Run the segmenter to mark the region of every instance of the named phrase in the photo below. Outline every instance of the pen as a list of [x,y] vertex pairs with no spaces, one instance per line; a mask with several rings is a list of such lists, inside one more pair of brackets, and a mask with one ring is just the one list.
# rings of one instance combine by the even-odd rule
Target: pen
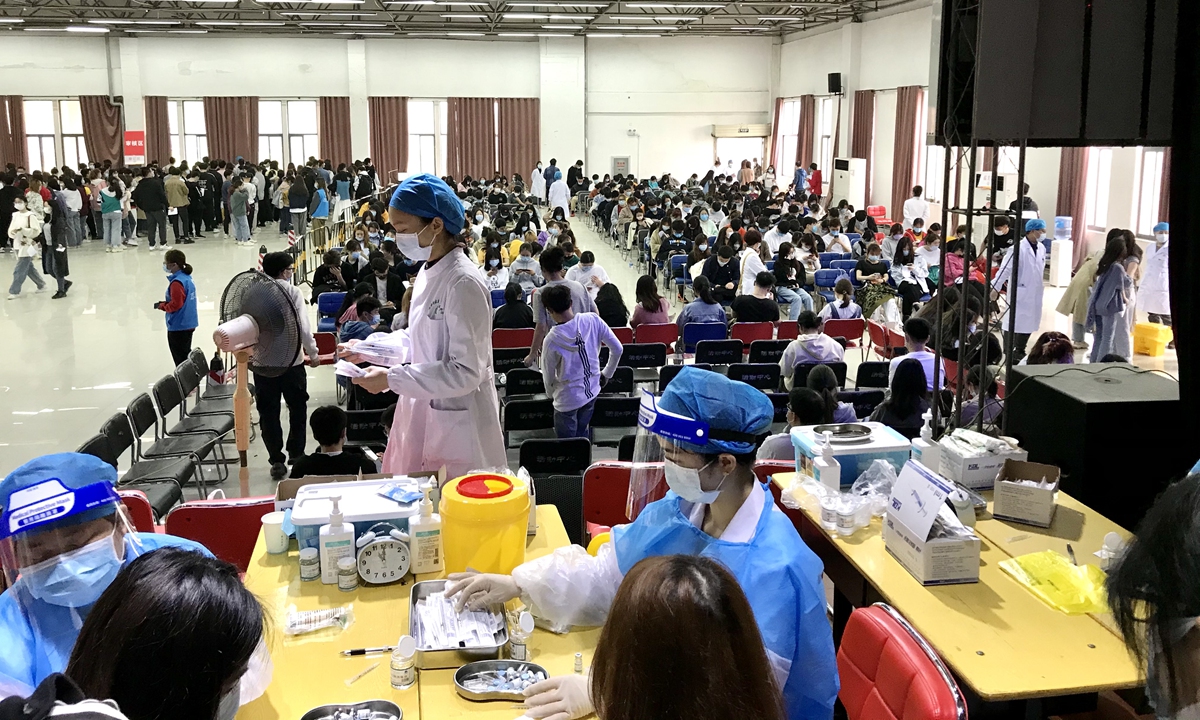
[[1072,546],[1069,542],[1067,545],[1067,551],[1070,559],[1074,565],[1079,566]]
[[380,647],[376,647],[353,649],[341,651],[341,654],[348,657],[359,656],[376,653],[385,653],[392,652],[395,648],[392,646],[382,646]]

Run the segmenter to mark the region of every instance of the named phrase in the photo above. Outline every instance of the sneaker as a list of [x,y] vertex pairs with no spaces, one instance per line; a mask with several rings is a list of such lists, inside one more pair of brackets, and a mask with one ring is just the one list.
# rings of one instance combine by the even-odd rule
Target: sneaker
[[7,295],[7,300],[13,300],[19,298],[19,294],[11,294],[11,293]]
[[287,466],[283,462],[272,463],[270,474],[272,480],[278,481],[283,479],[287,476],[288,472]]
[[112,250],[112,252],[117,253],[124,252],[125,248],[126,247],[120,246],[115,246]]
[[61,291],[55,293],[52,297],[52,299],[59,299],[64,298],[66,297],[66,293]]
[[1079,350],[1087,350],[1089,347],[1088,343],[1081,341],[1074,341],[1072,344],[1073,348]]
[[182,239],[182,244],[194,244],[195,240],[188,238],[183,240]]
[[47,292],[48,292],[49,289],[47,285],[43,285],[43,286],[37,288],[35,291],[36,294],[41,294]]
[[106,246],[105,248],[105,252],[110,253],[114,252],[112,246]]
[[[137,247],[138,243],[136,241],[126,240],[121,244],[128,247]],[[151,244],[151,248],[153,248],[153,244]]]

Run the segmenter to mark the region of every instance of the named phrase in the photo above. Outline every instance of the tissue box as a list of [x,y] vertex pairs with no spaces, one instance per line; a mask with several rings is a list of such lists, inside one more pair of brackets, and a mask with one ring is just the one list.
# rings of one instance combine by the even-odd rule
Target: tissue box
[[1006,461],[1010,459],[1023,461],[1027,459],[1028,453],[1023,450],[1016,450],[1012,452],[978,457],[964,457],[943,442],[938,444],[942,447],[938,471],[941,475],[968,488],[976,490],[986,490],[992,488]]
[[903,468],[894,486],[882,532],[885,549],[922,584],[926,586],[978,582],[979,577],[981,542],[975,534],[961,537],[931,537],[935,517],[953,486],[918,462],[910,461]]
[[[1011,460],[1006,461],[995,483],[992,514],[996,517],[1045,528],[1051,525],[1056,507],[1056,497],[1060,475],[1059,467],[1044,464]],[[1022,480],[1040,481],[1044,478],[1053,484],[1046,488],[1023,485],[1013,481]]]
[[[911,451],[911,442],[887,425],[875,422],[859,422],[873,432],[868,441],[861,443],[833,443],[833,455],[841,466],[841,486],[848,489],[858,477],[868,469],[873,461],[879,459],[886,459],[899,471],[909,459]],[[813,460],[820,456],[823,439],[814,436],[814,425],[792,428],[791,437],[795,450],[796,472],[816,477],[813,470]]]

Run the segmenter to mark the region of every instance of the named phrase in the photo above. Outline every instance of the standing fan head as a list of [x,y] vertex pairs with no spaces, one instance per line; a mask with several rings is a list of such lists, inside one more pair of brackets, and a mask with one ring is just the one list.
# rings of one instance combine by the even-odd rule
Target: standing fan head
[[299,318],[290,295],[281,283],[256,270],[249,270],[234,276],[223,293],[221,303],[221,319],[223,324],[244,315],[250,316],[257,327],[257,338],[249,364],[254,372],[269,376],[277,376],[295,364],[300,354],[301,343]]

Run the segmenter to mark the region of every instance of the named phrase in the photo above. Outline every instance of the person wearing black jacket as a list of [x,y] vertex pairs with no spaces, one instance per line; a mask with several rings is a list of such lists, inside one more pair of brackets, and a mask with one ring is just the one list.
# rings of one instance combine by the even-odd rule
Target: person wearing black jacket
[[501,328],[508,329],[519,329],[534,328],[535,324],[531,307],[524,300],[524,294],[519,283],[511,282],[506,285],[504,297],[505,303],[494,311],[492,322],[493,329]]
[[131,195],[131,202],[146,215],[146,230],[149,247],[153,250],[156,245],[156,228],[158,231],[159,246],[164,249],[168,246],[166,233],[168,200],[162,180],[155,176],[152,168],[144,168],[141,179],[134,188]]
[[360,276],[362,280],[370,284],[374,295],[383,306],[380,314],[384,321],[389,324],[400,306],[405,290],[405,284],[399,275],[390,272],[390,266],[383,255],[379,254],[370,261],[370,274],[364,271]]
[[814,304],[812,298],[804,288],[807,283],[807,271],[803,264],[795,259],[796,251],[791,242],[784,242],[779,247],[778,258],[775,262],[773,273],[776,279],[775,285],[777,300],[781,303],[786,302],[789,306],[789,320],[797,320],[803,310],[813,310]]
[[878,231],[877,224],[874,218],[865,211],[860,209],[855,212],[854,216],[846,225],[845,231],[849,233],[858,233],[865,240],[869,242],[874,240]]
[[733,252],[731,247],[726,245],[721,247],[716,255],[709,257],[702,270],[702,275],[708,278],[712,284],[713,296],[719,303],[726,304],[732,302],[737,293],[737,287],[740,280],[739,264],[732,262]]
[[24,194],[15,185],[16,181],[15,174],[11,172],[0,174],[0,229],[4,230],[0,234],[0,244],[6,254],[11,252],[12,241],[7,237],[7,230],[11,223],[14,206],[12,202]]
[[[288,212],[291,212],[291,226],[298,240],[303,237],[307,229],[307,217],[310,195],[307,178],[297,176],[296,180],[291,184],[288,193]],[[351,278],[347,278],[347,282],[353,282]]]
[[207,183],[203,175],[193,170],[186,179],[186,184],[188,189],[189,201],[187,218],[191,226],[191,234],[198,239],[203,239],[202,229],[207,210],[207,198],[205,194]]
[[583,175],[583,160],[577,160],[577,162],[568,169],[566,181],[572,197],[578,192],[578,186]]
[[89,699],[71,679],[60,673],[53,673],[45,678],[29,697],[23,698],[18,695],[11,695],[0,702],[0,720],[126,720],[113,700]]

